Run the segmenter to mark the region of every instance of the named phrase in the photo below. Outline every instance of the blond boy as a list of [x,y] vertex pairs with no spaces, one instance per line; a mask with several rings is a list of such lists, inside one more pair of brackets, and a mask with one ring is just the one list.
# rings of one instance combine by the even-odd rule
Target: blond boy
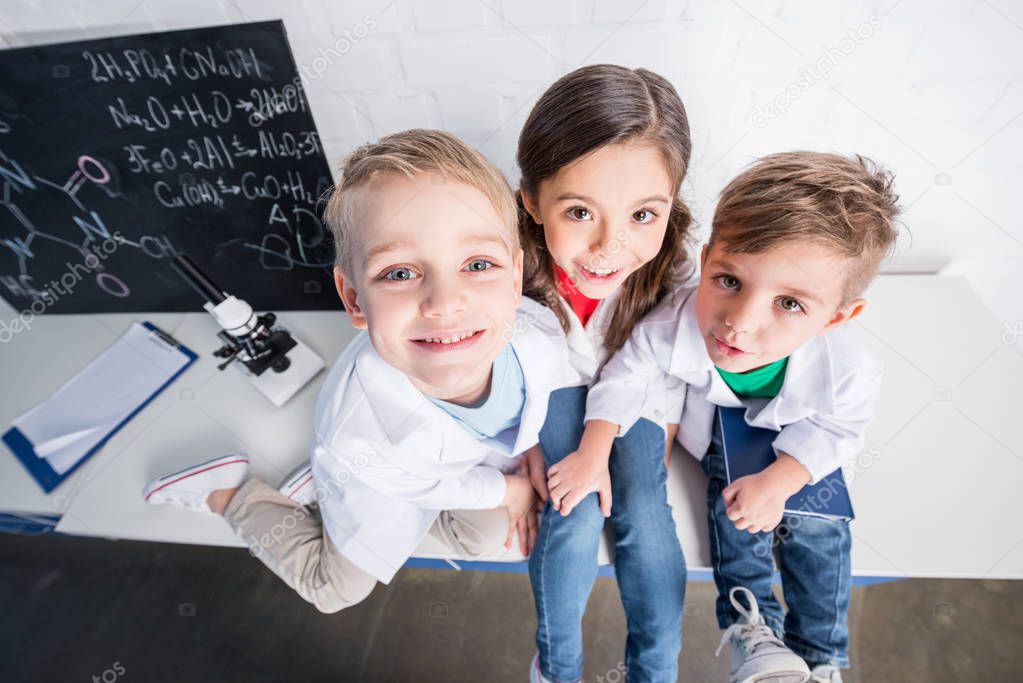
[[546,414],[548,391],[576,380],[567,370],[567,349],[556,319],[544,307],[521,297],[522,252],[518,245],[514,199],[503,176],[477,152],[449,134],[413,129],[358,148],[347,160],[325,213],[337,244],[336,286],[353,326],[362,330],[333,366],[317,400],[311,470],[319,514],[312,513],[281,492],[248,475],[248,458],[235,453],[154,480],[143,493],[150,503],[175,503],[222,515],[265,564],[321,612],[334,612],[364,600],[378,580],[387,584],[427,534],[435,536],[457,557],[476,557],[509,546],[517,530],[524,552],[535,527],[533,490],[527,477],[516,474],[522,452],[535,445]]

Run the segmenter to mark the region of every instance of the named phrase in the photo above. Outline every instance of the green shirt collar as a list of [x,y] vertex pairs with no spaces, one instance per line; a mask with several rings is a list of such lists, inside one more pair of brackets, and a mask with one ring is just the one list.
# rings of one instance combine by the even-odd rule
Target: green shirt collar
[[740,398],[773,398],[778,395],[783,384],[788,360],[788,356],[779,360],[756,369],[741,373],[733,373],[715,366],[715,368],[729,388]]

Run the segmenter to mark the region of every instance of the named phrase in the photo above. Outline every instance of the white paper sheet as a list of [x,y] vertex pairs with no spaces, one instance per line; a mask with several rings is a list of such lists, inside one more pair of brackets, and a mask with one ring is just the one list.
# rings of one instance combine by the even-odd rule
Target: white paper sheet
[[118,340],[48,398],[14,420],[13,424],[31,441],[37,454],[45,458],[58,475],[66,472],[188,362],[188,356],[180,350],[169,345],[140,323],[135,322]]

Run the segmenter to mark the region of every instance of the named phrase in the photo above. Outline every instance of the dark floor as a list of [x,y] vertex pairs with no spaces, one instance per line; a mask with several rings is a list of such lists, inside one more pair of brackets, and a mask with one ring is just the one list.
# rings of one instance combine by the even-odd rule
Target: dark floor
[[[336,615],[322,615],[301,600],[244,550],[49,536],[29,537],[0,534],[0,683],[84,681],[205,682],[312,681],[526,681],[535,619],[526,575],[425,569],[404,569],[389,588],[379,586],[365,603]],[[1023,582],[991,581],[911,580],[854,589],[851,615],[854,668],[845,673],[847,682],[866,681],[1023,681]],[[713,584],[693,581],[688,586],[680,681],[727,681],[727,648],[717,660],[712,656],[720,635],[713,617]],[[592,683],[616,683],[626,628],[613,579],[598,579],[585,624],[587,637],[586,678]]]

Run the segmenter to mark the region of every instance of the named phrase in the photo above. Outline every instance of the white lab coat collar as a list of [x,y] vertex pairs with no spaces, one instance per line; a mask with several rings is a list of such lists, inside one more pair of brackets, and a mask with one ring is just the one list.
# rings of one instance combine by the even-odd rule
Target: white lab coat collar
[[[828,333],[822,333],[810,339],[790,355],[781,389],[777,397],[768,404],[763,411],[769,415],[759,416],[758,422],[767,419],[778,429],[805,414],[831,414],[835,411],[837,387],[835,383],[836,361],[829,343]],[[838,334],[844,331],[834,330]]]
[[421,428],[424,424],[437,416],[432,410],[440,410],[414,386],[408,376],[385,361],[370,342],[357,357],[355,363],[355,372],[364,394],[390,443],[396,445]]
[[[566,340],[569,348],[584,358],[594,363],[598,362],[597,350],[590,335],[567,302],[559,296],[559,303],[568,317],[569,323],[569,328],[566,334]],[[605,303],[601,302],[598,308]],[[592,316],[590,322],[594,322]]]
[[545,350],[543,345],[550,345],[536,332],[532,334],[518,334],[512,339],[511,344],[521,364],[525,384],[526,396],[512,453],[519,454],[536,444],[538,435],[546,418],[549,394],[552,387],[551,380],[564,372],[564,368],[558,366],[564,363],[564,357]]
[[673,296],[685,297],[684,304],[677,323],[676,342],[673,346],[670,363],[670,368],[673,373],[683,376],[692,373],[709,372],[713,370],[713,364],[708,354],[696,320],[696,289],[678,291]]
[[[606,360],[606,352],[604,343],[620,294],[620,289],[616,289],[611,295],[600,302],[585,326],[581,322],[567,301],[559,295],[558,300],[569,321],[569,329],[566,334],[566,340],[570,350],[592,364],[592,372],[594,376]],[[582,372],[587,368],[576,368]]]
[[[364,393],[392,445],[396,445],[423,429],[427,422],[453,419],[414,386],[406,375],[386,362],[371,344],[356,359],[356,373]],[[526,397],[512,454],[518,454],[533,446],[546,416],[547,396],[553,379],[564,375],[563,356],[550,352],[550,344],[542,333],[526,325],[521,333],[515,334],[510,342],[522,368],[526,392]],[[467,437],[475,439],[470,433],[465,432]]]

